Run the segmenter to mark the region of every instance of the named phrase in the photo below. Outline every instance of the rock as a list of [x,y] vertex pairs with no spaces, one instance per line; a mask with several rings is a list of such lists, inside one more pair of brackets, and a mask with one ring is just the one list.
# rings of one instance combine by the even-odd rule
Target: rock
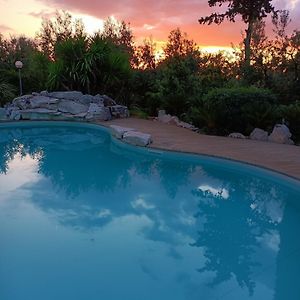
[[164,110],[160,110],[158,114],[157,120],[163,123],[168,124],[172,124],[177,125],[179,124],[179,120],[178,117],[174,116],[172,116],[169,114],[165,114],[165,111]]
[[88,95],[84,95],[80,92],[76,91],[58,92],[51,92],[43,91],[40,93],[33,92],[32,95],[25,95],[14,99],[11,103],[6,105],[6,112],[1,112],[3,119],[5,114],[12,120],[26,119],[31,120],[39,120],[43,119],[48,120],[78,120],[82,121],[97,120],[103,121],[106,120],[110,120],[112,116],[121,118],[130,116],[127,106],[117,105],[114,100],[107,96],[95,95],[97,96]]
[[103,97],[99,94],[98,94],[93,97],[93,101],[92,102],[97,104],[101,106],[104,106],[104,101]]
[[20,109],[25,109],[30,108],[30,99],[34,96],[30,95],[26,95],[18,97],[13,100],[12,105]]
[[88,106],[86,105],[69,100],[62,99],[58,104],[58,110],[65,113],[78,114],[83,113],[88,111]]
[[113,99],[106,95],[104,95],[100,96],[102,97],[104,106],[114,106],[118,104],[113,100]]
[[132,131],[136,131],[134,130],[136,129],[132,128],[123,127],[115,125],[110,125],[110,130],[112,135],[115,137],[119,139],[122,139],[124,134],[127,132]]
[[34,109],[37,108],[49,108],[51,104],[57,104],[59,101],[59,99],[50,97],[43,96],[37,95],[39,96],[34,96],[34,97],[30,99],[30,107]]
[[180,125],[180,127],[195,131],[199,129],[198,128],[191,124],[184,122],[180,121],[178,124],[179,127]]
[[0,108],[0,121],[7,120],[8,119],[6,109],[4,108]]
[[94,96],[90,95],[83,95],[79,98],[78,102],[85,105],[88,105],[93,102],[94,98]]
[[158,113],[158,118],[163,117],[165,114],[166,116],[166,111],[164,110],[159,110]]
[[181,125],[179,124],[184,122],[180,122],[180,121],[177,116],[172,116],[169,122],[168,123],[168,124],[178,126],[179,126]]
[[283,144],[289,144],[293,145],[294,143],[291,139],[292,134],[287,126],[283,124],[279,124],[275,125],[273,130],[269,137],[269,141],[271,142]]
[[199,130],[198,129],[198,128],[186,122],[180,121],[178,117],[176,116],[172,116],[168,114],[165,113],[165,110],[159,110],[157,120],[165,124],[175,125],[180,127],[195,131]]
[[42,96],[49,96],[49,95],[48,91],[41,91],[40,94]]
[[143,133],[136,131],[128,131],[124,133],[123,138],[124,141],[130,144],[138,146],[144,146],[144,147],[148,145],[152,142],[152,139],[150,134]]
[[54,110],[51,110],[43,108],[38,108],[34,109],[22,110],[20,111],[21,119],[24,120],[49,120],[53,119],[53,116],[58,115],[60,115],[60,113]]
[[72,100],[75,101],[79,101],[83,95],[82,92],[76,91],[65,91],[61,92],[54,92],[48,93],[48,96],[55,98],[62,99]]
[[127,107],[126,106],[118,105],[113,105],[115,106],[111,106],[110,109],[112,116],[116,118],[125,118],[129,117],[129,111]]
[[242,139],[246,139],[246,138],[243,134],[239,133],[232,133],[227,136],[231,138]]
[[251,132],[250,137],[250,139],[255,140],[264,141],[268,141],[268,132],[265,131],[261,129],[257,128],[256,128]]
[[20,120],[21,118],[20,110],[12,110],[9,117],[10,120]]
[[106,121],[111,119],[111,114],[109,108],[103,106],[99,106],[99,105],[95,103],[91,103],[88,109],[86,117],[87,120],[97,120]]
[[168,123],[172,120],[172,116],[168,114],[163,115],[162,113],[157,119],[159,121],[166,124],[170,124]]

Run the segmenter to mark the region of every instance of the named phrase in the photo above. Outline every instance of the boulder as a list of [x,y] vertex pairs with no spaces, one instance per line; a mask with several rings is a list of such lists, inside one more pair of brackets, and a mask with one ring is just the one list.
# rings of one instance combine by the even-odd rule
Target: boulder
[[165,114],[166,116],[166,111],[164,110],[159,110],[158,113],[158,118],[163,117]]
[[283,124],[278,124],[276,125],[275,125],[273,130],[269,137],[269,141],[271,142],[283,144],[294,144],[294,143],[291,139],[292,134],[287,126]]
[[62,114],[60,113],[55,110],[51,110],[44,108],[38,108],[34,109],[20,110],[21,119],[24,120],[52,120],[54,116]]
[[20,120],[21,118],[20,110],[16,109],[17,110],[13,110],[10,112],[9,119],[12,120]]
[[79,101],[83,95],[82,92],[76,91],[64,91],[60,92],[53,92],[46,94],[49,96],[54,98],[63,99],[71,100],[75,101]]
[[104,106],[114,106],[118,104],[113,100],[113,99],[106,95],[103,95],[101,96]]
[[268,132],[265,131],[259,128],[255,128],[251,133],[250,135],[250,139],[255,140],[264,141],[268,141]]
[[6,115],[12,120],[17,120],[21,119],[30,120],[62,120],[69,119],[82,121],[97,120],[103,121],[105,120],[109,120],[113,117],[111,116],[124,118],[129,116],[129,109],[125,106],[117,105],[115,101],[106,95],[102,96],[98,94],[97,96],[88,95],[84,95],[80,92],[76,91],[56,92],[51,92],[43,91],[39,93],[34,92],[30,95],[25,95],[14,99],[6,108],[6,112],[1,112],[1,119]]
[[94,96],[90,95],[82,95],[78,100],[79,103],[86,105],[88,105],[93,102],[94,98]]
[[186,122],[181,121],[178,123],[178,127],[179,125],[180,127],[195,131],[199,129],[198,128],[191,124]]
[[136,131],[134,130],[136,129],[132,128],[123,127],[115,125],[110,125],[110,130],[112,135],[115,137],[119,139],[122,139],[124,134],[127,132],[132,131]]
[[44,96],[49,96],[49,95],[48,91],[41,91],[39,95]]
[[181,124],[182,122],[181,123],[177,116],[172,116],[168,123],[168,124],[178,126],[180,126],[180,122]]
[[38,95],[33,97],[29,100],[30,102],[30,107],[34,109],[37,108],[49,108],[51,104],[52,106],[54,103],[54,105],[58,104],[59,100],[60,99],[44,96],[42,96]]
[[7,120],[8,118],[7,117],[7,113],[5,108],[0,108],[0,121]]
[[110,109],[112,116],[116,118],[125,118],[129,117],[129,111],[127,107],[126,106],[118,105],[113,105],[115,106],[111,106]]
[[158,116],[157,120],[163,123],[168,124],[170,124],[168,123],[172,120],[172,116],[168,114],[160,114],[162,115]]
[[76,114],[78,114],[83,113],[88,111],[88,106],[86,105],[69,100],[62,99],[58,104],[58,110],[65,113]]
[[97,104],[101,106],[104,106],[104,99],[100,94],[96,94],[98,95],[93,96],[93,100],[92,102]]
[[21,96],[14,99],[12,103],[12,106],[14,106],[20,109],[25,109],[30,108],[30,99],[34,96],[30,95],[23,95],[25,96]]
[[134,145],[138,146],[142,146],[144,147],[149,145],[152,141],[151,135],[149,134],[143,133],[136,131],[128,131],[123,134],[123,140],[128,143]]
[[87,120],[95,120],[106,121],[111,119],[111,114],[109,108],[102,106],[99,105],[95,103],[91,103],[88,109],[86,117]]
[[231,138],[242,139],[246,139],[246,138],[243,134],[239,133],[232,133],[227,136]]

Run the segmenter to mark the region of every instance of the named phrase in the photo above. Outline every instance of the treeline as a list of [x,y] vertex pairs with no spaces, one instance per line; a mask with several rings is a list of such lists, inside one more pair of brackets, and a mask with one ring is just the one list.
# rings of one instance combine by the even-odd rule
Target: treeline
[[262,20],[255,23],[251,45],[251,67],[246,69],[243,62],[244,52],[243,43],[235,48],[232,55],[222,52],[215,54],[201,52],[193,41],[178,28],[170,32],[162,57],[158,59],[156,55],[156,46],[152,39],[146,39],[142,45],[136,46],[129,24],[109,19],[104,23],[104,29],[90,36],[86,33],[83,23],[66,12],[57,12],[55,20],[43,20],[40,31],[34,40],[22,36],[5,39],[0,34],[0,105],[4,104],[18,94],[18,74],[14,66],[15,60],[21,60],[24,64],[22,73],[24,92],[29,93],[44,90],[79,90],[86,93],[97,94],[106,94],[114,98],[119,102],[129,106],[133,113],[141,116],[156,115],[159,109],[165,109],[168,113],[176,115],[186,121],[191,122],[205,132],[223,135],[236,131],[249,134],[254,127],[270,130],[275,123],[284,121],[289,125],[295,138],[300,140],[300,31],[296,30],[290,35],[287,30],[290,20],[288,12],[282,11],[273,18],[274,39],[270,40],[265,34],[266,25]]

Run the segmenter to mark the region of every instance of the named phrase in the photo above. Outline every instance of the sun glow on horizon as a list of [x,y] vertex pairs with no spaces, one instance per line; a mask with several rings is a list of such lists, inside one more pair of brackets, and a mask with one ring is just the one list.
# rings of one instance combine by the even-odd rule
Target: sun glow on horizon
[[206,53],[215,54],[222,52],[224,52],[228,54],[233,54],[234,50],[232,47],[220,46],[201,46],[200,45],[199,50]]

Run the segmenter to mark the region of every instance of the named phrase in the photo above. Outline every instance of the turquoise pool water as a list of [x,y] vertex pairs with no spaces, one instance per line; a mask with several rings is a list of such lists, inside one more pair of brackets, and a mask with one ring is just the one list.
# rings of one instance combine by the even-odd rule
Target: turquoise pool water
[[184,300],[223,299],[227,300],[258,299],[269,300],[300,299],[300,186],[297,182],[258,168],[212,158],[156,151],[146,151],[123,145],[111,138],[107,131],[94,126],[59,123],[21,124],[0,126],[0,300]]

